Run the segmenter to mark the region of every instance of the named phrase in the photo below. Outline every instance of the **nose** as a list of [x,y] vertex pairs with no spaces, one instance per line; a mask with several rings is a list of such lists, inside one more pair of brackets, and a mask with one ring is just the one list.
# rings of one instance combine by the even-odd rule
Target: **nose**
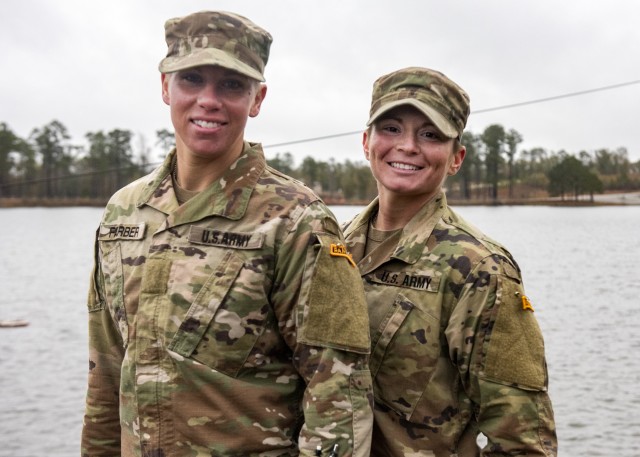
[[398,141],[397,145],[397,149],[408,154],[416,154],[419,152],[417,140],[414,134],[411,132],[404,131]]
[[215,83],[209,82],[203,86],[198,95],[198,105],[208,111],[219,109],[221,105],[221,100]]

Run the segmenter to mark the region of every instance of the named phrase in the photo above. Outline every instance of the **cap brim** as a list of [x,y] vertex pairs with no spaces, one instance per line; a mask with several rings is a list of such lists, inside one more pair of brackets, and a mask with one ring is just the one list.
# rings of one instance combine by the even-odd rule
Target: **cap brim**
[[455,126],[436,110],[430,106],[415,99],[411,98],[406,98],[408,99],[397,100],[384,104],[372,114],[367,123],[368,127],[383,114],[399,106],[406,105],[413,106],[429,118],[442,134],[449,138],[456,138],[460,135]]
[[213,65],[223,67],[232,70],[261,82],[265,81],[264,76],[256,69],[248,65],[222,50],[214,48],[205,48],[184,56],[175,56],[167,57],[160,62],[158,70],[162,73],[170,73],[190,68],[206,65]]

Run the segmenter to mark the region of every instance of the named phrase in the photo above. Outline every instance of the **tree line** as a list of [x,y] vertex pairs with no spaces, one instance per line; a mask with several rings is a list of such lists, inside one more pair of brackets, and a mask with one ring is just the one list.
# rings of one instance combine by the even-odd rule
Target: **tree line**
[[[640,162],[630,162],[626,148],[574,152],[550,151],[543,148],[518,149],[524,138],[514,129],[505,129],[501,124],[492,124],[481,133],[465,132],[461,140],[467,150],[463,166],[458,174],[447,181],[447,194],[455,200],[489,202],[554,197],[565,199],[593,198],[593,194],[607,191],[630,191],[640,189]],[[16,135],[6,123],[0,121],[0,198],[90,200],[101,204],[117,189],[149,172],[159,162],[150,160],[152,148],[143,137],[125,129],[90,132],[85,134],[86,145],[73,144],[67,129],[61,122],[55,120],[32,130],[27,139]],[[361,203],[371,200],[378,192],[366,160],[337,162],[334,158],[326,161],[307,156],[297,165],[291,152],[279,152],[268,161],[269,165],[302,181],[330,202]],[[173,133],[163,128],[157,131],[154,146],[168,152],[174,145]]]

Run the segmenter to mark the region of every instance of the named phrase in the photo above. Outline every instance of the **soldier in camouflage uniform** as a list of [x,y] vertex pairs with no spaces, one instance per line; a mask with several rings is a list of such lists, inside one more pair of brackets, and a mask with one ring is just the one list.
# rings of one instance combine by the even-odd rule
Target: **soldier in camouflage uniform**
[[324,456],[335,448],[338,456],[367,456],[370,450],[372,388],[367,363],[370,347],[368,319],[362,284],[356,267],[348,256],[335,218],[317,196],[300,183],[267,166],[261,145],[243,140],[247,118],[257,115],[266,91],[263,75],[272,36],[245,18],[231,13],[202,12],[166,22],[167,57],[160,63],[163,99],[170,107],[177,145],[158,169],[117,192],[108,203],[96,237],[95,266],[88,300],[90,359],[87,400],[82,439],[83,456],[312,456],[319,445]]
[[[371,456],[425,456],[448,457],[495,456],[555,456],[557,447],[553,412],[547,393],[547,376],[543,339],[523,287],[520,270],[509,252],[465,221],[448,207],[442,187],[447,175],[456,174],[466,154],[460,140],[469,112],[468,94],[441,73],[423,68],[406,68],[381,77],[375,82],[368,128],[363,137],[364,151],[378,184],[379,196],[344,228],[348,247],[361,272],[368,303],[372,344],[370,367],[374,385],[374,426]],[[485,446],[476,444],[480,432],[488,439]]]

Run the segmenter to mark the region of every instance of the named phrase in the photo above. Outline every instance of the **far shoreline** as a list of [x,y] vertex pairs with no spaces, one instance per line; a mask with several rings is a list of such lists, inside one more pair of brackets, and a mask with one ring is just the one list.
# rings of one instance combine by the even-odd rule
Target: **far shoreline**
[[[447,196],[448,203],[452,206],[557,206],[570,207],[629,206],[640,205],[640,191],[622,193],[609,193],[593,195],[593,200],[588,196],[582,196],[578,199],[572,198],[562,199],[558,197],[538,198],[500,198],[494,201],[482,199],[463,200]],[[103,199],[77,198],[54,198],[50,199],[36,198],[19,198],[5,197],[0,199],[0,208],[15,208],[46,207],[50,208],[63,207],[106,207],[107,201]],[[333,206],[366,206],[369,201],[339,199],[328,196],[321,196],[326,205]]]

